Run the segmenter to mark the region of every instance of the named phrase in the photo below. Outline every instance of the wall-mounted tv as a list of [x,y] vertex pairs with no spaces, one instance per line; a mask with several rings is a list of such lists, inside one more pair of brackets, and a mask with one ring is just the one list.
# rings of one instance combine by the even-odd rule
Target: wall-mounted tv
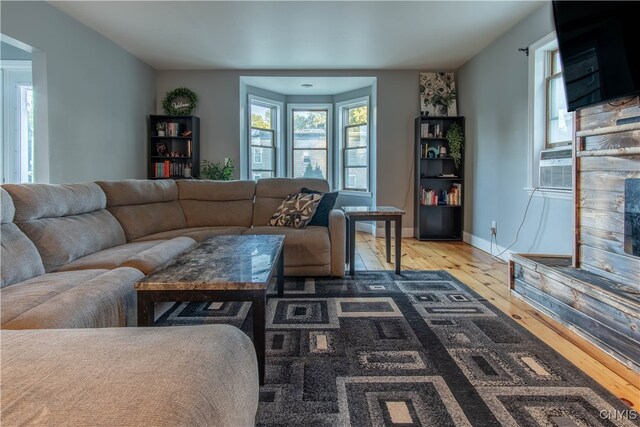
[[638,12],[638,3],[634,1],[564,1],[553,0],[553,10],[555,25],[565,81],[568,110],[573,111],[586,106],[640,93],[640,37],[637,32]]

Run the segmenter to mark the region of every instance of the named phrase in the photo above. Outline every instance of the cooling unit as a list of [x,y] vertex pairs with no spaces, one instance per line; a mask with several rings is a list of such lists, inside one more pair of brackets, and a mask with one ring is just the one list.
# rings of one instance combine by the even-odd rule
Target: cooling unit
[[567,189],[572,189],[572,147],[558,147],[560,148],[547,149],[540,152],[539,172],[540,180],[540,187],[544,188]]

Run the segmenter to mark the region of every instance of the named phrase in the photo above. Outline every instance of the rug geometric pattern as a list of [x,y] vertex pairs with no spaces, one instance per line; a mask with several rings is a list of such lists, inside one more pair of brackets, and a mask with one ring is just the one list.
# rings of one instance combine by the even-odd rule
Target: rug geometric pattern
[[[267,364],[265,385],[261,389],[256,425],[373,426],[631,426],[639,423],[624,417],[614,420],[602,416],[629,408],[536,338],[445,271],[406,271],[399,275],[386,271],[366,271],[344,279],[316,278],[286,278],[284,297],[278,298],[272,288],[269,292],[266,341]],[[157,321],[158,325],[206,323],[227,323],[236,325],[251,335],[252,315],[247,303],[177,303]]]

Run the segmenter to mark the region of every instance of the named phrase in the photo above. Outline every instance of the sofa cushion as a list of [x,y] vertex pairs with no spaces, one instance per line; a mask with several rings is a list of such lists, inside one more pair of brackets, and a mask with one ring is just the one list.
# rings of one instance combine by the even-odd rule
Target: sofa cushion
[[104,191],[108,208],[119,206],[125,206],[143,204],[148,204],[166,202],[170,202],[178,200],[178,188],[175,181],[170,179],[162,180],[147,180],[127,179],[116,181],[97,181],[96,184]]
[[179,193],[179,200],[186,219],[187,227],[224,226],[237,226],[250,227],[252,223],[253,209],[253,201],[255,193],[255,181],[214,181],[192,180],[181,180],[177,182]]
[[15,207],[11,198],[8,192],[0,187],[0,224],[11,223],[14,221],[15,211]]
[[276,210],[287,196],[294,193],[299,193],[302,187],[306,187],[310,189],[324,193],[329,192],[329,186],[326,180],[322,179],[306,178],[266,178],[257,180],[256,187],[256,194],[254,206],[253,223],[254,226],[266,226]]
[[136,268],[141,271],[146,275],[157,270],[172,260],[178,255],[196,245],[195,240],[185,237],[181,237],[169,240],[157,240],[142,242],[129,243],[106,249],[78,259],[60,267],[55,271],[68,271],[92,269],[112,269],[125,266]]
[[249,228],[245,227],[195,227],[193,228],[186,228],[157,233],[146,236],[136,240],[136,242],[140,242],[149,240],[164,239],[170,239],[182,236],[192,238],[197,242],[201,242],[215,235],[237,235],[241,234]]
[[0,237],[1,248],[0,263],[1,277],[0,288],[20,282],[45,273],[45,270],[40,256],[32,241],[27,238],[24,234],[15,224],[1,224]]
[[43,218],[61,217],[86,213],[104,209],[106,205],[106,198],[104,193],[96,183],[76,183],[74,184],[6,184],[2,187],[9,192],[15,205],[15,221],[20,222]]
[[174,180],[123,180],[121,181],[98,181],[97,184],[103,189],[107,199],[107,208],[117,219],[124,230],[127,241],[132,241],[148,235],[165,231],[186,228],[186,221],[178,200],[178,188]]
[[0,279],[0,288],[46,273],[40,256],[35,246],[13,222],[15,210],[11,197],[5,190],[0,187],[0,201],[2,213],[1,216],[2,220],[0,232],[0,268],[1,272]]
[[104,208],[106,200],[103,192],[97,185],[90,183],[57,185],[43,184],[10,184],[3,186],[10,194],[16,209],[16,224],[34,244],[40,254],[45,270],[49,272],[66,263],[100,250],[124,243],[125,239],[122,228],[113,216]]
[[301,229],[306,227],[315,213],[323,197],[323,194],[310,194],[298,193],[287,196],[274,213],[268,224],[269,226],[290,227]]
[[323,266],[331,263],[331,246],[327,227],[311,226],[302,229],[298,229],[286,227],[277,227],[265,226],[263,227],[255,227],[244,232],[243,234],[250,235],[273,235],[281,234],[285,236],[284,247],[284,261],[285,267],[300,266]]
[[126,243],[122,229],[114,217],[104,209],[88,213],[57,218],[45,218],[17,223],[22,231],[33,241],[41,256],[46,271],[50,272],[63,265],[98,251]]
[[50,273],[41,275],[4,288],[0,292],[0,325],[3,325],[14,319],[23,313],[70,289],[107,272],[107,270],[87,270],[78,272]]
[[83,426],[245,426],[254,425],[259,392],[256,356],[250,339],[239,329],[225,324],[158,328],[124,328],[18,331],[2,331],[2,424],[9,426],[37,424],[52,426],[64,425]]
[[47,329],[113,327],[136,325],[134,284],[144,276],[139,270],[126,267],[108,271],[102,270],[88,270],[45,274],[1,289],[2,329]]

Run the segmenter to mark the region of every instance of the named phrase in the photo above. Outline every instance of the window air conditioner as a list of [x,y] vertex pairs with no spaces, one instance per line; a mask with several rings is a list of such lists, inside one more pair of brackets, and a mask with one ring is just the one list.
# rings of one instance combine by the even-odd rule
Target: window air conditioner
[[572,146],[542,150],[540,153],[539,171],[540,181],[540,187],[544,188],[567,189],[572,189]]

